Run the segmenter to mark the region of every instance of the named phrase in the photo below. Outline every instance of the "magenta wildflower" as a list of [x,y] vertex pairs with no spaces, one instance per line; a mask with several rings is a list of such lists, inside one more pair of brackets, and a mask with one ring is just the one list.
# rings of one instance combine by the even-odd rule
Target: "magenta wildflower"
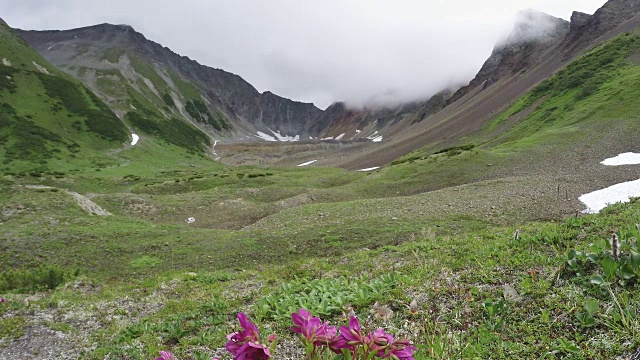
[[244,313],[238,313],[238,319],[243,330],[227,335],[228,341],[225,345],[226,350],[230,352],[234,357],[234,359],[242,360],[247,359],[253,359],[264,360],[269,359],[271,355],[268,347],[260,342],[259,334],[257,326],[249,321]]
[[302,334],[302,329],[309,321],[312,317],[311,313],[304,309],[300,309],[298,313],[292,313],[292,319],[293,323],[297,326],[292,327],[292,331],[299,334]]
[[304,309],[300,309],[298,313],[292,313],[292,320],[296,326],[292,327],[292,331],[301,334],[307,344],[312,344],[316,346],[328,345],[334,341],[338,330],[333,326],[329,326],[329,322],[322,323],[320,318],[316,317],[313,317],[311,313]]
[[396,360],[415,360],[412,353],[418,349],[410,344],[409,340],[402,339],[404,340],[397,340],[392,343],[386,351],[382,350],[378,353],[379,356],[386,359],[390,358]]
[[351,317],[350,320],[349,327],[343,326],[340,327],[340,334],[335,345],[334,346],[339,349],[351,349],[364,343],[365,337],[361,333],[361,327],[359,322],[356,317]]
[[6,301],[5,298],[0,298],[0,303],[4,303]]
[[171,352],[165,351],[160,351],[160,357],[158,358],[155,359],[157,360],[176,360],[176,359]]
[[392,335],[385,333],[382,328],[378,328],[377,330],[369,334],[365,339],[365,343],[370,350],[379,351],[383,351],[388,348],[391,343],[393,343],[394,339]]

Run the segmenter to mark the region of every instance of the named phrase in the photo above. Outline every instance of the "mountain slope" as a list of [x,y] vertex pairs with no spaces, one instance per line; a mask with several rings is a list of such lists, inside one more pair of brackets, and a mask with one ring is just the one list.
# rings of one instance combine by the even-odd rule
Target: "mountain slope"
[[82,81],[104,100],[120,117],[127,118],[131,112],[140,113],[140,106],[144,106],[148,116],[160,119],[178,119],[190,122],[212,137],[228,141],[301,140],[332,138],[368,140],[375,133],[379,134],[418,122],[443,107],[442,101],[450,96],[449,91],[443,91],[431,99],[395,106],[360,110],[348,108],[345,104],[337,103],[324,112],[311,104],[296,102],[268,92],[260,93],[238,75],[201,65],[189,58],[177,55],[169,49],[149,40],[129,26],[102,24],[84,28],[62,31],[17,31],[20,35],[43,56],[64,71]]
[[135,103],[142,104],[149,110],[158,108],[154,115],[164,119],[176,118],[189,121],[215,138],[236,138],[255,135],[258,131],[267,132],[271,129],[290,135],[306,135],[312,122],[322,111],[313,105],[289,100],[269,92],[261,93],[237,75],[201,65],[189,58],[177,55],[169,49],[149,40],[129,26],[102,24],[89,27],[64,31],[19,31],[20,35],[41,54],[61,69],[83,81],[105,100],[121,116],[139,110]]
[[41,171],[54,169],[64,163],[77,163],[89,166],[106,158],[101,154],[109,149],[120,147],[130,139],[127,128],[106,105],[81,84],[59,71],[34,51],[8,27],[4,21],[0,20],[0,81],[0,141],[3,145],[0,150],[1,169],[6,172],[37,170]]
[[514,28],[509,36],[503,44],[498,44],[494,49],[490,57],[484,64],[474,79],[466,86],[457,91],[449,100],[448,104],[455,102],[479,86],[485,89],[501,79],[517,73],[526,71],[539,63],[543,54],[548,50],[562,41],[569,32],[570,23],[562,19],[556,18],[534,10],[527,10],[519,13]]
[[[347,155],[339,165],[352,169],[380,166],[417,149],[423,148],[435,150],[453,145],[461,145],[487,126],[497,115],[505,111],[518,99],[542,81],[547,79],[586,51],[579,51],[572,55],[571,49],[578,48],[589,49],[606,40],[637,27],[637,21],[640,10],[637,6],[620,6],[622,2],[618,0],[610,0],[603,9],[617,9],[615,16],[594,15],[595,20],[585,21],[585,17],[579,15],[574,17],[575,24],[569,26],[569,33],[559,43],[556,36],[553,45],[532,58],[524,62],[532,66],[525,71],[505,71],[497,78],[492,80],[493,84],[485,87],[479,80],[490,79],[481,72],[465,91],[464,95],[451,103],[442,110],[421,122],[398,134],[388,141],[375,148],[365,149],[357,153]],[[610,14],[602,9],[595,14]],[[589,34],[576,37],[571,31],[583,34]],[[565,23],[563,31],[568,30]]]

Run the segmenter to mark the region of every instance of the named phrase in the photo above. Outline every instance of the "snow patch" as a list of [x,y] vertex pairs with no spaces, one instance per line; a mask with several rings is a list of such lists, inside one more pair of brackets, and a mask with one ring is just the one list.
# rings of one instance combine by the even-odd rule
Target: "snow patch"
[[32,63],[36,68],[39,71],[44,74],[51,75],[46,68],[43,67],[34,61],[32,61]]
[[49,51],[56,46],[60,44],[55,44],[47,48],[47,51]]
[[347,134],[343,133],[339,135],[334,139],[336,140],[340,140]]
[[197,220],[193,217],[189,217],[186,221],[187,224],[191,224],[195,222]]
[[283,142],[296,142],[300,140],[300,135],[293,136],[281,135],[279,131],[274,131],[270,129],[268,130],[271,131],[277,139],[278,141]]
[[605,159],[601,164],[609,166],[633,165],[640,164],[640,154],[638,153],[626,152],[628,153],[622,153],[612,158]]
[[298,167],[302,167],[310,165],[316,162],[317,162],[317,160],[313,160],[308,162],[307,162],[297,165]]
[[286,135],[282,135],[279,131],[274,131],[270,129],[268,129],[273,135],[274,136],[258,131],[256,137],[257,137],[266,141],[275,142],[296,142],[300,141],[300,135],[290,136]]
[[279,141],[274,137],[264,133],[260,131],[258,131],[256,137],[257,137],[266,141],[275,142]]
[[6,58],[3,58],[2,61],[4,66],[12,66],[11,62]]
[[138,142],[140,138],[139,137],[137,134],[132,133],[131,135],[132,137],[131,146],[135,146]]
[[376,170],[380,168],[379,166],[377,167],[375,167],[363,169],[357,170],[357,172],[368,172]]
[[587,206],[587,209],[583,211],[583,213],[592,214],[598,213],[603,209],[609,205],[617,203],[624,203],[629,202],[631,197],[640,197],[640,178],[639,180],[631,181],[618,184],[580,196],[579,200]]
[[218,161],[220,158],[215,150],[215,146],[217,145],[218,140],[215,140],[211,150],[212,150],[212,155],[216,156],[215,157],[215,161]]
[[367,137],[366,138],[373,141],[374,142],[382,142],[384,136],[378,135],[378,131],[375,131],[373,134]]
[[356,132],[356,134],[358,134],[362,132],[361,130],[355,130]]

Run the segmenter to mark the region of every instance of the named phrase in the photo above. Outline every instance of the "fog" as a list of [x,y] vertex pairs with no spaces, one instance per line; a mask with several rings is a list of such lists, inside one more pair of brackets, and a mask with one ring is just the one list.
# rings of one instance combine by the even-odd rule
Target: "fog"
[[338,99],[353,105],[397,102],[425,98],[446,87],[467,82],[475,75],[498,41],[505,39],[512,29],[518,10],[532,8],[568,20],[573,10],[591,13],[604,4],[605,0],[492,0],[480,1],[444,0],[324,0],[315,2],[294,0],[185,0],[179,1],[157,0],[112,0],[108,1],[80,0],[0,0],[0,16],[12,26],[24,29],[66,29],[103,23],[129,24],[148,38],[206,65],[226,70],[240,75],[261,91],[269,91],[299,101],[312,102],[322,109]]

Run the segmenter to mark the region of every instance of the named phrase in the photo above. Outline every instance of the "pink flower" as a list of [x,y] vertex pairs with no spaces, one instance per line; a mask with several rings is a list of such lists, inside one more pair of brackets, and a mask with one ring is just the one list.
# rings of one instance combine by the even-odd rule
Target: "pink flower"
[[417,348],[411,345],[410,341],[402,339],[404,340],[398,340],[392,343],[387,350],[388,351],[381,350],[378,355],[385,359],[390,358],[396,360],[414,360],[413,353]]
[[388,348],[391,343],[393,343],[394,339],[392,335],[385,333],[382,328],[378,328],[377,330],[371,333],[366,337],[364,342],[370,350],[383,351]]
[[160,357],[158,358],[155,359],[157,360],[176,360],[176,359],[171,352],[165,351],[160,351]]
[[292,327],[292,331],[299,334],[302,334],[302,329],[309,321],[312,317],[311,313],[304,309],[300,309],[298,313],[292,313],[292,319],[293,323],[297,326]]
[[336,348],[341,348],[351,349],[364,343],[365,339],[361,333],[361,327],[356,317],[351,317],[350,320],[349,327],[343,326],[340,327],[340,334],[337,341]]
[[338,330],[333,326],[329,326],[329,322],[322,323],[320,319],[321,318],[313,317],[311,313],[304,309],[300,309],[298,313],[292,313],[292,320],[296,326],[292,327],[292,331],[301,334],[307,344],[312,344],[316,346],[328,345],[334,341]]
[[230,352],[234,357],[234,359],[254,359],[265,360],[271,358],[270,349],[260,342],[259,334],[257,326],[249,321],[244,313],[238,313],[238,319],[243,330],[244,331],[237,332],[227,335],[228,341],[225,345],[226,350]]
[[0,298],[0,303],[4,303],[6,301],[5,298]]
[[239,348],[237,352],[233,354],[235,360],[268,360],[271,356],[269,349],[264,345],[257,342],[247,342]]

